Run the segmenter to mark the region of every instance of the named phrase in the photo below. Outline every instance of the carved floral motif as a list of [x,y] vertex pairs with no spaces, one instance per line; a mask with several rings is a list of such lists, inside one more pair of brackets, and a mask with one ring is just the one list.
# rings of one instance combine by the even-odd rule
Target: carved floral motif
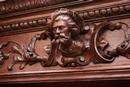
[[[57,10],[53,13],[52,13],[51,17],[48,21],[48,29],[40,34],[35,35],[28,46],[26,50],[24,46],[17,44],[19,43],[8,41],[10,42],[2,43],[0,46],[1,51],[0,52],[0,64],[1,68],[2,66],[10,56],[11,54],[15,53],[14,58],[13,62],[9,64],[8,69],[8,70],[12,70],[14,65],[18,63],[20,63],[20,69],[24,69],[27,64],[31,65],[36,63],[40,63],[43,67],[54,66],[59,65],[63,67],[72,66],[85,66],[89,64],[90,62],[97,63],[108,63],[113,62],[115,58],[119,56],[119,55],[124,56],[127,58],[130,58],[130,39],[129,37],[130,33],[130,29],[126,23],[121,22],[114,24],[110,22],[106,21],[105,21],[101,23],[97,26],[96,25],[92,23],[84,24],[84,22],[82,18],[77,14],[65,8],[60,8],[62,9]],[[115,49],[109,50],[106,49],[110,47],[110,44],[105,37],[102,37],[103,33],[110,31],[112,32],[116,30],[120,30],[124,31],[124,41],[119,44]],[[41,40],[47,40],[45,39],[49,38],[51,42],[51,45],[48,45],[44,47],[44,49],[47,54],[42,56],[37,53],[35,49],[36,41]],[[12,43],[11,49],[7,53],[3,51],[7,46],[11,44]]]

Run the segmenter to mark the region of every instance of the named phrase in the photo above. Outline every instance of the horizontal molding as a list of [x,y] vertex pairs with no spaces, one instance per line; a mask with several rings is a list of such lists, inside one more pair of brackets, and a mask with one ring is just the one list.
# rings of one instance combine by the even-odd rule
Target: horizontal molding
[[128,65],[124,65],[122,66],[117,66],[101,67],[102,66],[96,67],[86,67],[71,69],[70,67],[69,69],[67,68],[65,69],[45,71],[44,70],[42,71],[25,72],[6,73],[0,74],[0,84],[3,83],[1,84],[7,83],[5,84],[20,83],[38,83],[43,82],[41,83],[52,82],[70,82],[74,81],[72,82],[81,81],[98,81],[102,80],[100,81],[107,80],[123,80],[130,79],[130,68],[129,70],[130,66]]
[[[113,20],[126,18],[130,17],[130,3],[127,3],[125,4],[116,5],[105,7],[92,9],[86,10],[77,11],[78,14],[83,18],[85,22],[100,22],[104,20]],[[1,35],[0,36],[9,35],[16,34],[20,34],[17,32],[21,31],[21,33],[36,31],[32,29],[36,29],[38,28],[40,32],[40,30],[43,30],[42,27],[46,27],[47,21],[47,20],[49,16],[48,16],[40,19],[35,19],[24,21],[19,22],[15,23],[5,24],[1,26],[0,27],[0,31]],[[40,26],[42,28],[40,29],[39,28]],[[8,35],[7,33],[8,31]]]
[[64,3],[71,2],[74,0],[10,0],[3,3],[0,3],[0,14],[5,14],[14,12],[26,10],[35,8],[44,7],[52,5]]
[[[46,26],[38,26],[40,27],[36,27],[32,28],[34,27],[25,29],[12,30],[7,32],[2,32],[0,35],[0,37],[5,36],[13,35],[27,33],[32,32],[36,32],[46,30],[47,29]],[[28,31],[28,29],[29,29],[29,30]]]
[[96,19],[94,20],[100,20],[98,19],[102,20],[106,19],[113,20],[113,18],[116,19],[114,18],[118,19],[116,18],[120,19],[121,15],[125,17],[124,18],[129,15],[130,11],[130,3],[126,3],[128,4],[115,5],[106,7],[99,8],[97,9],[93,9],[85,10],[77,12],[86,22],[94,21],[92,20]]
[[[35,0],[31,0],[25,1],[23,0],[21,3],[20,0],[14,2],[17,3],[12,5],[11,5],[10,1],[9,3],[0,4],[1,5],[0,8],[0,16],[1,14],[0,18],[4,18],[14,16],[21,15],[29,13],[32,13],[40,11],[44,11],[52,9],[61,8],[63,7],[76,5],[86,3],[94,1],[92,0],[87,0],[83,1],[73,0],[75,1],[71,0],[46,0],[48,1],[42,0],[37,0],[39,1]],[[29,3],[31,4],[28,4]]]

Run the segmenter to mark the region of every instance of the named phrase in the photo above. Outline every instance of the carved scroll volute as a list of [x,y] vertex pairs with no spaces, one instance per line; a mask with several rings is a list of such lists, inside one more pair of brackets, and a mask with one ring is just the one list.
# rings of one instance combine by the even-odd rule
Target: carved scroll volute
[[104,30],[105,32],[108,27],[110,23],[106,21],[104,22],[98,26],[93,34],[92,33],[90,44],[91,42],[90,47],[91,51],[93,55],[91,58],[94,63],[103,62],[111,62],[115,59],[114,58],[110,58],[110,59],[105,58],[100,54],[98,49],[97,46],[97,41],[99,41],[100,35],[102,35],[104,32]]
[[[129,34],[130,36],[129,32],[130,30],[126,24],[121,22],[114,24],[110,22],[106,21],[103,22],[98,26],[97,27],[93,34],[92,35],[90,43],[91,43],[90,46],[91,51],[93,55],[92,54],[92,58],[91,58],[94,63],[108,63],[113,61],[117,56],[121,55],[127,57],[125,58],[130,58],[130,45],[129,47],[130,42],[128,41],[130,41]],[[108,31],[113,31],[116,30],[121,30],[125,33],[121,35],[126,35],[124,36],[120,36],[125,38],[123,42],[122,42],[116,47],[112,50],[107,50],[105,49],[109,47],[109,43],[105,38],[101,38],[101,37],[103,34],[104,33]],[[124,25],[125,27],[125,28],[123,27]],[[115,38],[114,36],[113,38]]]
[[[48,30],[43,31],[41,34],[37,34],[33,37],[32,38],[26,50],[24,46],[12,41],[7,42],[0,44],[0,67],[2,67],[2,66],[7,59],[11,57],[9,56],[14,53],[18,55],[13,55],[13,62],[9,64],[8,69],[8,70],[12,70],[14,65],[20,63],[20,70],[25,68],[27,64],[31,65],[37,63],[39,63],[44,67],[54,66],[59,65],[63,67],[74,66],[72,67],[79,66],[84,66],[88,65],[91,61],[94,63],[109,63],[111,62],[120,55],[126,57],[126,58],[130,58],[130,29],[126,23],[121,22],[113,24],[113,23],[107,21],[101,22],[98,26],[93,23],[88,23],[84,24],[84,22],[82,18],[76,13],[69,10],[65,8],[60,8],[62,9],[57,10],[53,13],[52,13],[51,17],[48,21],[47,26]],[[42,55],[42,56],[37,53],[35,49],[36,41],[43,40],[47,40],[45,39],[49,38],[51,43],[51,45],[48,44],[48,45],[44,47],[44,49],[47,54],[48,55]],[[113,40],[109,40],[106,35],[105,33],[109,31],[110,32],[124,31],[119,34],[122,37],[124,37],[121,41],[117,41],[113,44],[116,44],[115,47],[109,47],[112,46],[109,42]],[[11,48],[8,53],[3,53],[4,48],[11,44],[13,44]],[[115,37],[110,37],[113,38],[117,38]],[[108,48],[112,48],[113,49],[108,49]],[[109,34],[112,35],[112,33]]]
[[[20,70],[26,68],[24,67],[28,64],[31,65],[36,63],[39,62],[44,67],[46,67],[59,64],[61,66],[79,66],[86,65],[90,63],[90,52],[89,45],[85,43],[89,43],[90,38],[87,38],[86,35],[89,33],[89,37],[90,37],[92,32],[87,32],[88,30],[87,31],[84,27],[84,22],[82,18],[77,14],[65,8],[61,8],[61,9],[55,11],[51,16],[50,21],[48,21],[48,30],[44,31],[43,32],[43,33],[35,35],[31,40],[26,50],[23,45],[22,47],[20,44],[14,42],[13,41],[14,45],[10,51],[11,53],[15,53],[19,55],[12,57],[14,58],[13,62],[9,64],[8,69],[8,70],[12,70],[14,65],[20,63]],[[49,38],[51,43],[51,45],[48,45],[44,47],[45,52],[49,55],[45,55],[41,56],[37,53],[35,49],[36,41],[41,40],[46,40],[46,38]],[[5,57],[2,53],[0,54],[1,58]],[[4,63],[3,59],[1,63],[0,61],[0,65],[3,65],[3,61]],[[1,43],[1,49],[6,46],[3,46]],[[87,41],[86,38],[88,39]],[[5,59],[7,58],[3,58]],[[9,59],[9,56],[8,57]]]

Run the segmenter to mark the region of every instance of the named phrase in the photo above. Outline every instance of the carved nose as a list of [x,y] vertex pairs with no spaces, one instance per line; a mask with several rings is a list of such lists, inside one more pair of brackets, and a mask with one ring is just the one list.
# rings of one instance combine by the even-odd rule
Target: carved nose
[[60,32],[59,28],[57,28],[56,31],[57,34],[61,33]]

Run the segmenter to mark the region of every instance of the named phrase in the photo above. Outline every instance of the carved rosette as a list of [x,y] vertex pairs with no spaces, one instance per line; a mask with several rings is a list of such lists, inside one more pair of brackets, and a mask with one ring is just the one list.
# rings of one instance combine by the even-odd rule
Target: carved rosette
[[[125,23],[121,22],[115,24],[110,22],[106,21],[103,22],[98,25],[93,24],[95,23],[90,23],[84,24],[84,22],[82,18],[76,13],[69,10],[65,8],[60,8],[62,9],[57,10],[53,13],[52,14],[50,19],[47,24],[48,24],[47,29],[48,30],[44,31],[40,34],[35,35],[31,40],[31,41],[26,49],[25,48],[25,47],[15,42],[10,41],[5,43],[0,44],[0,68],[5,63],[7,59],[11,58],[10,55],[15,54],[13,53],[18,54],[13,56],[13,62],[9,64],[8,69],[8,70],[12,70],[14,65],[18,63],[20,63],[20,69],[24,69],[27,64],[32,65],[36,63],[39,63],[44,67],[54,66],[59,65],[63,67],[67,67],[71,66],[72,67],[81,66],[85,66],[89,64],[90,62],[97,63],[109,63],[111,62],[120,55],[126,57],[126,58],[130,58],[130,37],[129,39],[130,34],[130,30],[129,26]],[[37,53],[35,49],[36,41],[42,40],[46,40],[49,37],[51,44],[44,47],[44,49],[47,54],[42,56]],[[114,32],[119,33],[117,32],[122,32],[121,37],[125,37],[122,40],[117,43],[115,41],[116,46],[113,46],[113,45],[108,38],[110,38]],[[12,43],[11,48],[8,52],[4,52],[4,48],[5,48],[10,45]],[[107,32],[111,35],[109,36],[108,34],[107,36]],[[111,37],[114,38],[116,37]]]

